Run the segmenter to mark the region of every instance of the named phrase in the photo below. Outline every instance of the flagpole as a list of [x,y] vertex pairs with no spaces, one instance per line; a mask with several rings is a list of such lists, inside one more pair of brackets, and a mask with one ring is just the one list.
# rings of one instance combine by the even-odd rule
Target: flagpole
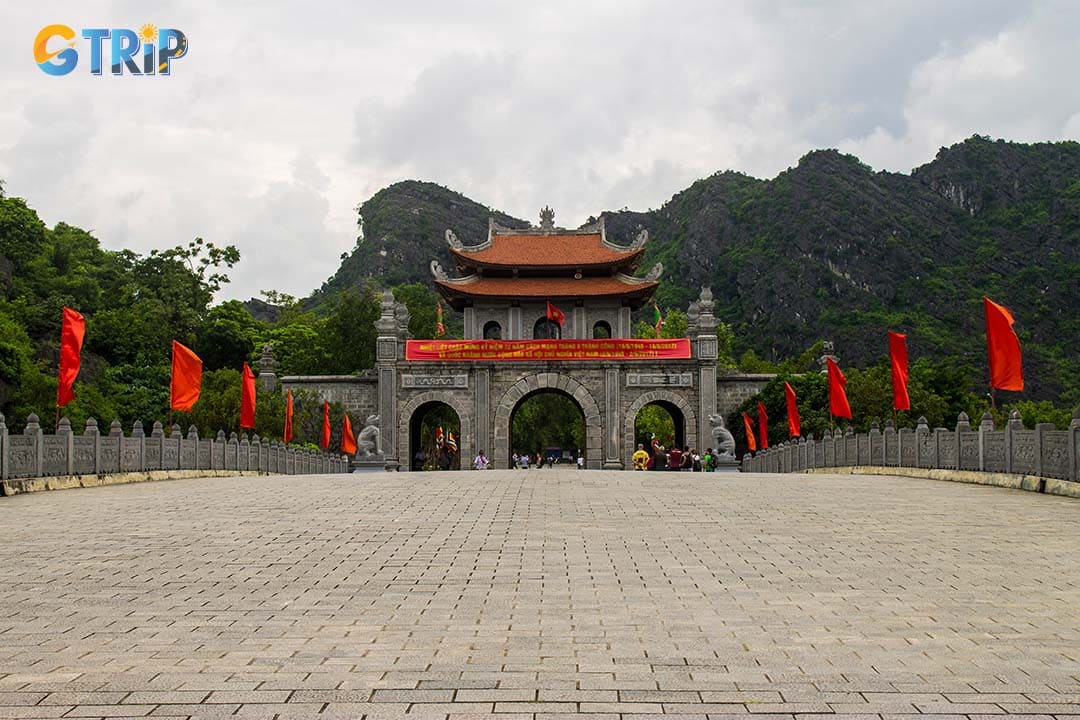
[[54,434],[57,430],[59,425],[60,413],[60,406],[57,404],[55,413],[54,430]]

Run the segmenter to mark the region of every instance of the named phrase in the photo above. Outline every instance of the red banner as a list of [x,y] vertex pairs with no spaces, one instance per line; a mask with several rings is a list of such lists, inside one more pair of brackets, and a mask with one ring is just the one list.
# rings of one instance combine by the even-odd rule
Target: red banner
[[462,361],[485,360],[520,361],[583,360],[629,360],[688,359],[692,356],[689,338],[674,339],[607,339],[585,340],[406,340],[406,359],[421,361]]

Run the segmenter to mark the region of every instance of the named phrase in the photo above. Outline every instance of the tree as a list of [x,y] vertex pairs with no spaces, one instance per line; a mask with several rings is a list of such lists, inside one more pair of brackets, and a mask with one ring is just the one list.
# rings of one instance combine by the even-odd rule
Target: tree
[[198,329],[195,349],[203,361],[205,370],[224,368],[240,369],[255,349],[255,339],[259,336],[260,330],[259,324],[244,307],[241,302],[234,300],[220,304],[211,309]]

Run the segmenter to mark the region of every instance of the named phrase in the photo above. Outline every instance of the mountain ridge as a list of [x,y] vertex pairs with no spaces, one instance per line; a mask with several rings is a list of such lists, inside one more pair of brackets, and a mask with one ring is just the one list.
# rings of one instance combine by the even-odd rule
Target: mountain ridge
[[[833,149],[813,150],[772,179],[760,179],[727,169],[696,181],[653,211],[603,211],[608,235],[613,242],[628,244],[642,227],[650,232],[643,268],[662,260],[666,271],[657,297],[662,305],[685,308],[702,284],[712,287],[719,316],[733,327],[735,353],[750,351],[773,361],[795,355],[822,337],[834,340],[844,363],[871,364],[885,353],[885,330],[907,331],[913,355],[951,356],[974,367],[982,367],[981,295],[988,295],[1012,308],[1025,349],[1032,396],[1080,400],[1080,324],[1073,309],[1080,306],[1080,144],[1071,141],[1024,144],[975,136],[939,151],[934,159],[905,174],[874,170],[855,157]],[[406,282],[430,283],[428,264],[433,258],[451,267],[443,232],[449,227],[468,245],[486,237],[488,216],[512,228],[528,224],[436,184],[410,180],[385,187],[359,206],[360,240],[335,274],[311,298],[316,302],[344,289],[374,281],[387,287]]]

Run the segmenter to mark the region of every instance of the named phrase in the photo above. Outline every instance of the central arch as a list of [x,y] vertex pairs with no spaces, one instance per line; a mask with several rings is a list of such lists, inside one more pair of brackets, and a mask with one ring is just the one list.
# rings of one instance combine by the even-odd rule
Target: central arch
[[467,411],[467,406],[454,394],[444,391],[427,391],[414,396],[400,409],[397,440],[398,448],[398,457],[403,459],[403,467],[407,468],[411,467],[412,461],[411,449],[414,431],[413,422],[418,411],[433,404],[443,404],[449,406],[457,415],[460,422],[460,429],[458,441],[460,462],[463,469],[469,467],[476,449],[474,443],[473,415]]
[[553,372],[544,372],[526,375],[513,384],[501,397],[494,412],[494,459],[498,467],[507,467],[512,450],[509,445],[511,417],[515,409],[525,397],[545,389],[555,390],[567,395],[575,401],[584,414],[586,447],[585,448],[586,466],[591,469],[601,469],[603,460],[601,443],[602,433],[600,408],[584,384],[570,376]]

